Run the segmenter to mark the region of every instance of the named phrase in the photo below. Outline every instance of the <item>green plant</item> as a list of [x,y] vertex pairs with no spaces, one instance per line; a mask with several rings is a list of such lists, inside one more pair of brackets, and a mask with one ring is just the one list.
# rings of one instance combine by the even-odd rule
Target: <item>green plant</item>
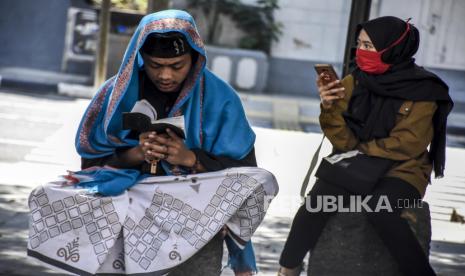
[[[145,13],[147,9],[147,0],[111,0],[111,6],[119,9],[134,10],[140,12]],[[87,0],[92,4],[98,6],[100,6],[102,1],[100,0]]]
[[273,12],[277,9],[279,9],[278,0],[257,0],[256,5],[248,5],[244,4],[239,0],[188,0],[189,8],[200,8],[206,15],[208,19],[208,33],[205,41],[210,44],[217,44],[216,37],[216,32],[220,30],[219,26],[219,17],[221,14],[230,16],[239,29],[243,30],[246,34],[239,42],[239,47],[249,49],[261,50],[269,53],[272,41],[278,41],[282,31],[282,25],[274,21]]

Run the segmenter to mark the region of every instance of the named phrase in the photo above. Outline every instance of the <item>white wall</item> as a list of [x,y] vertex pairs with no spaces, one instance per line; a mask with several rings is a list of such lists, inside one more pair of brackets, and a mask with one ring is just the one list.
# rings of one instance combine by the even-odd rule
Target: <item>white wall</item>
[[275,12],[275,21],[283,23],[283,33],[279,42],[273,44],[271,53],[273,57],[313,61],[324,61],[334,63],[340,63],[343,59],[351,1],[347,0],[279,0],[280,9]]
[[[284,25],[283,34],[279,42],[273,44],[272,51],[272,57],[310,61],[323,61],[331,63],[338,63],[342,62],[351,3],[351,0],[279,0],[280,10],[275,11],[275,19]],[[371,18],[387,15],[391,15],[406,19],[412,17],[412,23],[420,30],[421,40],[420,49],[416,57],[419,64],[434,68],[465,70],[465,0],[374,0],[372,5]]]
[[412,17],[412,21],[420,31],[421,42],[417,58],[418,63],[424,66],[436,68],[465,70],[465,37],[464,33],[465,29],[465,1],[461,0],[410,0],[409,2],[401,0],[378,0],[378,4],[379,16],[386,15],[394,15],[401,18],[405,18]]

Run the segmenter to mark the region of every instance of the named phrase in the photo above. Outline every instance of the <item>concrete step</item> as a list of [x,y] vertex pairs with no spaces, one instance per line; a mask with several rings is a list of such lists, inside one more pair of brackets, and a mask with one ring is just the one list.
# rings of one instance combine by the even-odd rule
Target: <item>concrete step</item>
[[70,74],[63,73],[52,71],[46,71],[38,69],[34,69],[15,67],[0,68],[0,80],[1,87],[11,88],[16,89],[20,88],[22,90],[37,92],[56,92],[58,83],[71,83],[85,85],[89,85],[91,80],[89,76]]

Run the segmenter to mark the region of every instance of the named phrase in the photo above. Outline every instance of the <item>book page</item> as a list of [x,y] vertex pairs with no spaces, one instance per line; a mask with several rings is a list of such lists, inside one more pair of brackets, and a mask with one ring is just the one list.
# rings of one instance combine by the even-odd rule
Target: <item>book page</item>
[[157,112],[155,109],[147,100],[143,99],[141,100],[136,102],[131,111],[131,113],[140,113],[144,114],[150,118],[152,122],[156,120],[157,118]]
[[152,124],[161,123],[171,124],[182,129],[184,131],[185,131],[184,116],[184,115],[181,116],[171,117],[158,120],[152,121]]

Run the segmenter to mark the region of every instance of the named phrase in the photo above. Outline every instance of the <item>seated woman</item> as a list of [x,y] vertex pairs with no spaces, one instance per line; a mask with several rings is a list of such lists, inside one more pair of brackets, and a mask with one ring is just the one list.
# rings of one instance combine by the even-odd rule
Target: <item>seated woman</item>
[[[249,275],[257,271],[250,238],[266,212],[265,196],[272,196],[277,193],[277,184],[270,173],[256,167],[254,148],[255,134],[248,123],[238,95],[231,87],[207,69],[205,49],[192,17],[184,11],[168,10],[144,16],[127,49],[118,74],[104,83],[91,102],[82,119],[76,138],[76,148],[82,159],[82,171],[67,177],[87,189],[91,187],[101,195],[111,195],[94,204],[96,208],[85,226],[86,231],[73,233],[81,242],[89,238],[94,251],[88,257],[95,255],[98,262],[88,265],[78,261],[56,259],[54,264],[71,271],[96,273],[117,273],[115,264],[126,273],[149,273],[177,275],[220,275],[222,268],[223,242],[225,235],[230,255],[230,264],[237,275]],[[150,109],[153,119],[180,117],[184,124],[183,136],[167,128],[157,131],[133,131],[123,128],[123,113],[129,112],[141,102]],[[34,232],[31,237],[30,253],[43,259],[43,252],[56,252],[52,244],[51,250],[36,236],[51,230],[41,228],[40,233]],[[43,193],[59,201],[60,193],[64,195],[71,191],[49,185],[34,192],[30,202],[35,202]],[[110,206],[105,209],[105,219],[100,219],[100,211],[96,211],[100,205]],[[73,202],[91,200],[74,193]],[[112,218],[112,231],[107,233],[105,226]],[[254,198],[255,205],[244,204],[248,198]],[[74,248],[79,242],[74,238],[69,248]],[[113,260],[113,268],[107,266]],[[76,221],[76,229],[81,229]]]
[[[318,198],[325,195],[341,195],[344,200],[351,195],[373,196],[367,204],[374,210],[381,197],[386,197],[393,208],[393,212],[366,212],[367,218],[399,266],[401,272],[405,275],[435,275],[423,251],[405,219],[400,216],[402,209],[397,203],[399,199],[414,201],[423,198],[433,167],[437,178],[443,176],[445,160],[446,120],[453,104],[448,94],[448,87],[439,77],[421,67],[417,66],[413,57],[419,47],[419,32],[413,25],[395,17],[388,16],[375,19],[359,25],[357,34],[356,69],[341,81],[323,84],[323,75],[318,76],[317,83],[321,99],[320,123],[324,134],[332,144],[334,153],[338,154],[358,151],[368,157],[376,157],[384,163],[387,159],[389,164],[388,168],[367,192],[361,192],[361,183],[348,179],[335,181],[336,175],[331,176],[331,171],[318,179],[307,196],[313,210]],[[328,219],[334,212],[311,212],[303,205],[297,212],[280,259],[280,275],[299,275],[302,261],[307,252],[313,249]],[[363,166],[351,166],[352,174],[370,175]]]

